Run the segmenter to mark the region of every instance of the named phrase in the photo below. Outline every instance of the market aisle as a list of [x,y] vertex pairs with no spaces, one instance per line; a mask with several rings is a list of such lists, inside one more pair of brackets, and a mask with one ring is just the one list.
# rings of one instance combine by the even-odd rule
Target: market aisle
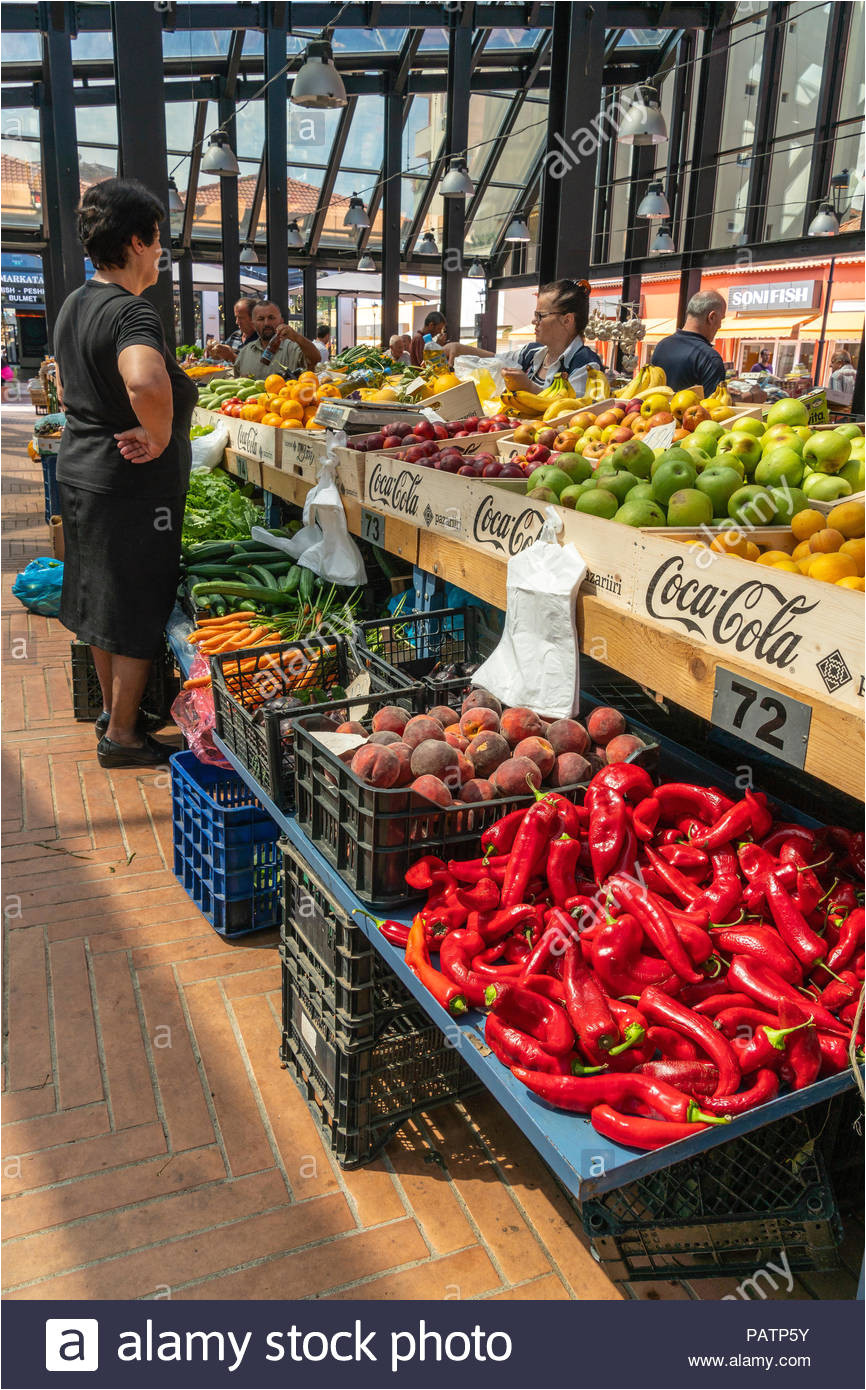
[[[3,410],[4,735],[3,762],[4,907],[7,921],[3,1129],[6,1297],[15,1298],[140,1298],[613,1299],[623,1296],[593,1261],[576,1215],[521,1134],[489,1097],[446,1108],[405,1127],[381,1161],[357,1173],[343,1173],[330,1161],[299,1092],[278,1065],[280,981],[275,932],[232,947],[215,935],[173,878],[168,776],[98,769],[92,728],[71,719],[69,636],[57,622],[27,615],[9,592],[16,570],[46,549],[41,472],[25,455],[33,418]],[[719,1280],[709,1285],[637,1284],[626,1297],[720,1297],[738,1282]],[[793,1296],[813,1296],[799,1284]]]

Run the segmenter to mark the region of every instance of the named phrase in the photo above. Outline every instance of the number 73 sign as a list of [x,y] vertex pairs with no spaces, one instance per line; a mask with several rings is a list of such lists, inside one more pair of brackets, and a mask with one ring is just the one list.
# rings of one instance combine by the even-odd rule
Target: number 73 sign
[[764,686],[753,680],[718,666],[716,670],[712,718],[713,724],[791,765],[804,768],[812,711],[809,705]]

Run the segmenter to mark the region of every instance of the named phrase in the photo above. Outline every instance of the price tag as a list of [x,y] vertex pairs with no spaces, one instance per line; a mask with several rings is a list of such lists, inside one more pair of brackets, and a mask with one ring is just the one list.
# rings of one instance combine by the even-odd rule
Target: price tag
[[805,763],[812,711],[809,705],[718,665],[716,669],[712,719],[713,724],[789,764],[802,769]]
[[362,507],[361,512],[361,537],[365,540],[380,547],[384,546],[385,530],[385,517]]
[[672,444],[674,433],[677,427],[675,421],[655,427],[648,431],[642,438],[642,442],[652,449],[662,448],[667,449]]
[[420,376],[401,388],[404,395],[413,394],[427,385],[426,379],[422,376]]
[[248,474],[247,461],[243,455],[235,454],[235,466],[237,475],[243,480],[247,482]]
[[332,400],[324,400],[318,406],[315,419],[317,423],[335,428],[343,428],[353,408],[345,403]]

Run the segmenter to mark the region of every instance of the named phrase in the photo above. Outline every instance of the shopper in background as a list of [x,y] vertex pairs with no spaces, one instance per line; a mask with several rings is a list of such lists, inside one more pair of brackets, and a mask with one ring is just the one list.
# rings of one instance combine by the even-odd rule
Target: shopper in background
[[272,301],[262,301],[253,306],[252,320],[256,335],[238,354],[234,363],[234,376],[265,380],[272,372],[285,376],[297,376],[305,367],[313,370],[322,363],[319,348],[311,341],[284,322],[280,307]]
[[317,326],[317,336],[313,341],[315,346],[318,348],[321,361],[328,362],[330,358],[331,348],[330,338],[331,334],[329,325],[321,323]]
[[830,390],[850,400],[853,396],[856,375],[856,371],[848,352],[844,350],[838,350],[833,356],[830,363],[831,373],[828,384]]
[[396,334],[391,336],[389,343],[389,352],[394,361],[403,364],[409,364],[411,360],[409,352],[405,347],[405,335]]
[[242,347],[256,338],[256,333],[252,320],[252,310],[258,301],[251,297],[243,297],[234,304],[235,330],[224,343],[209,342],[207,346],[208,355],[215,360],[223,360],[233,364]]
[[759,354],[759,357],[752,370],[757,373],[768,374],[772,374],[772,355],[770,349],[762,349]]
[[165,208],[144,186],[132,180],[108,179],[87,189],[78,211],[78,234],[97,271],[63,302],[54,331],[58,389],[66,419],[57,465],[65,554],[60,620],[91,648],[102,693],[103,711],[96,722],[98,760],[103,767],[150,766],[165,762],[174,750],[149,736],[162,722],[139,709],[153,659],[163,648],[165,626],[174,603],[179,575],[181,532],[190,465],[190,423],[198,391],[167,349],[161,319],[142,293],[158,281],[161,251],[159,227]]
[[534,323],[538,340],[518,350],[494,353],[476,346],[452,342],[446,345],[446,356],[452,365],[456,356],[496,357],[504,366],[503,374],[509,389],[538,392],[548,385],[559,372],[565,371],[577,396],[585,395],[588,365],[604,371],[602,361],[595,352],[584,344],[582,334],[588,320],[590,287],[586,280],[561,279],[539,287]]
[[712,394],[716,387],[725,380],[725,365],[721,356],[711,344],[717,335],[727,307],[724,297],[716,291],[699,291],[689,300],[683,328],[659,342],[652,354],[652,363],[664,369],[667,385],[676,391],[700,384],[706,396]]
[[445,318],[441,311],[429,311],[424,320],[423,327],[412,336],[409,350],[411,363],[419,368],[424,366],[424,355],[425,337],[430,334],[434,341],[444,345],[447,337],[447,328]]

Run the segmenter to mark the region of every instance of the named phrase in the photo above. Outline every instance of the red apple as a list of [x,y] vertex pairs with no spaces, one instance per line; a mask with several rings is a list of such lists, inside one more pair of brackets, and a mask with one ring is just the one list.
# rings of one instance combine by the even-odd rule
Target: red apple
[[625,426],[620,426],[611,433],[609,437],[609,443],[617,444],[626,442],[633,437],[633,431],[629,428]]
[[478,476],[476,469],[470,464],[464,464],[456,470],[458,475],[468,476],[473,478]]
[[638,399],[632,399],[627,402],[625,410],[626,417],[634,413],[639,413],[641,408],[641,401]]
[[556,429],[548,428],[540,431],[536,436],[535,443],[549,449],[553,447],[558,432]]
[[508,462],[503,466],[499,475],[500,477],[521,478],[527,476],[521,466],[515,463]]
[[550,450],[546,446],[537,444],[529,447],[526,454],[526,460],[530,462],[543,463],[548,462],[550,455]]
[[438,442],[434,439],[430,440],[427,440],[423,446],[426,454],[429,457],[435,456],[439,451],[439,447]]
[[470,437],[470,431],[463,429],[459,429],[461,430],[456,431],[453,437],[456,438],[466,438]]
[[469,433],[477,432],[479,421],[479,417],[469,416],[462,423],[462,428],[466,429]]

